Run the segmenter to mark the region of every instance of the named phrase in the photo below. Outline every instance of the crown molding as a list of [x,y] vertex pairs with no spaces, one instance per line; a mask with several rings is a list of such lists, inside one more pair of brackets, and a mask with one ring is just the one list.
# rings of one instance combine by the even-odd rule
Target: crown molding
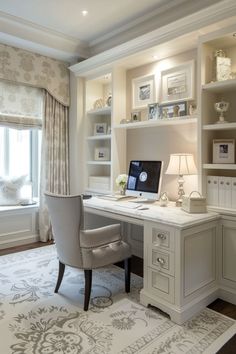
[[28,50],[34,49],[34,51],[40,54],[46,55],[58,58],[58,55],[71,62],[78,61],[78,58],[88,58],[90,54],[88,44],[79,40],[56,31],[48,29],[42,26],[34,24],[33,23],[5,13],[0,11],[0,41],[9,45],[15,45]]
[[110,66],[115,62],[127,56],[134,54],[152,47],[156,45],[164,43],[187,33],[190,33],[213,24],[222,20],[236,16],[236,0],[224,0],[211,6],[173,22],[159,28],[115,47],[93,56],[85,60],[70,67],[70,70],[77,76],[85,76],[96,71],[99,66],[100,70],[104,66]]

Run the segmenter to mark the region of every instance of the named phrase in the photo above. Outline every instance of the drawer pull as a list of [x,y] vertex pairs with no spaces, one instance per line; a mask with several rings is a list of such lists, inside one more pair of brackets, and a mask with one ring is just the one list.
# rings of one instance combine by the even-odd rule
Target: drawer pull
[[157,260],[157,261],[160,265],[164,265],[165,264],[165,260],[162,258],[158,257]]
[[166,239],[166,235],[162,233],[158,233],[157,237],[161,240],[165,240]]

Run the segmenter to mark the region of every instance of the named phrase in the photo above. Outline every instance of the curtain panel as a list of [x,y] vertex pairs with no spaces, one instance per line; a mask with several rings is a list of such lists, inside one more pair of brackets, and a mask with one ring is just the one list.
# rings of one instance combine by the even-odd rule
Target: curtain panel
[[11,82],[23,84],[45,89],[56,99],[65,106],[69,106],[69,75],[68,64],[54,59],[30,52],[17,48],[2,44],[0,44],[0,79],[6,80]]
[[42,134],[41,175],[41,186],[39,221],[40,237],[41,241],[45,242],[52,238],[49,219],[48,212],[45,202],[44,192],[47,191],[57,194],[61,194],[65,195],[69,193],[69,144],[68,140],[69,136],[69,109],[61,104],[56,100],[47,92],[45,92],[45,107]]

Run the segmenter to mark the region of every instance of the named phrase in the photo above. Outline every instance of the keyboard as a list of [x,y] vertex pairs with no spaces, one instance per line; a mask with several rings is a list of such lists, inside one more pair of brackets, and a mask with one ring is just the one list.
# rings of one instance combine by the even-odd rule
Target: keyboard
[[126,202],[122,203],[116,202],[118,203],[115,203],[112,205],[126,209],[138,209],[140,206],[141,205],[130,202]]

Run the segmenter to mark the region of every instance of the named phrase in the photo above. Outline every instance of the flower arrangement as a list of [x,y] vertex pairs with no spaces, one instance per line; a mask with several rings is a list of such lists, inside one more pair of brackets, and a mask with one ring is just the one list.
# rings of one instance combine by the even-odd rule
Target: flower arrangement
[[116,183],[117,185],[120,189],[121,193],[124,193],[125,191],[128,178],[129,177],[125,174],[120,174],[116,179]]

